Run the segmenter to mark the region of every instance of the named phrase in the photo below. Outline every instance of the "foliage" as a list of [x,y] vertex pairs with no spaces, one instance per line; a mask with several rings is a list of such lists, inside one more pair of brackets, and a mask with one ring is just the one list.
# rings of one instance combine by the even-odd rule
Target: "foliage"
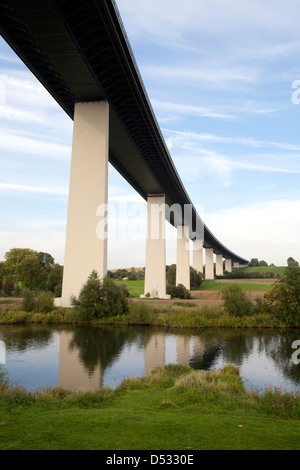
[[[202,275],[201,273],[196,271],[193,267],[190,267],[190,285],[192,289],[194,288],[198,288],[201,286],[202,280]],[[172,286],[176,286],[176,271],[177,267],[174,263],[173,265],[167,266],[166,275],[167,283]]]
[[49,271],[48,274],[46,282],[46,289],[54,293],[56,297],[61,297],[62,284],[63,274],[63,267],[58,264],[54,264]]
[[22,260],[28,256],[31,256],[37,253],[30,249],[24,248],[12,248],[12,249],[5,253],[4,258],[5,256],[4,269],[10,274],[14,275],[16,271],[17,266],[21,263]]
[[194,268],[190,267],[190,285],[191,289],[195,288],[196,289],[200,287],[202,282],[202,275],[201,273],[196,271]]
[[37,297],[36,300],[35,311],[38,313],[47,313],[51,312],[54,308],[54,303],[53,296],[51,293],[47,292],[40,292]]
[[252,304],[245,293],[238,284],[230,284],[225,287],[222,292],[222,298],[224,301],[224,309],[233,316],[240,317],[246,316],[251,314],[252,308]]
[[129,324],[149,324],[152,322],[153,318],[153,310],[148,304],[141,302],[131,302],[129,305],[129,312],[126,318]]
[[177,285],[179,286],[167,286],[167,294],[172,296],[171,297],[171,298],[190,299],[191,297],[189,290],[188,290],[181,284]]
[[284,276],[278,280],[270,292],[267,293],[265,297],[270,309],[271,315],[287,324],[298,325],[300,324],[300,268],[296,268],[291,269],[287,269]]
[[35,309],[36,304],[33,292],[28,289],[24,289],[22,293],[23,297],[23,299],[21,303],[21,307],[24,312],[33,312]]
[[267,267],[268,265],[268,263],[267,262],[263,260],[259,261],[258,258],[252,258],[249,264],[249,267],[258,267],[260,266],[265,267],[263,266]]
[[48,292],[40,292],[35,299],[35,297],[33,292],[28,289],[24,289],[22,293],[23,297],[21,304],[21,309],[25,312],[33,312],[45,314],[54,311],[54,304],[53,295]]
[[288,268],[291,269],[299,267],[299,262],[295,260],[293,259],[295,258],[289,257],[287,261]]
[[176,284],[176,266],[174,263],[173,265],[167,266],[166,273],[166,279],[168,284],[172,286],[175,286]]
[[126,314],[128,307],[126,297],[122,288],[116,284],[112,279],[106,276],[103,281],[100,280],[96,271],[93,271],[89,277],[86,283],[82,288],[78,297],[73,296],[71,299],[71,304],[75,309],[80,320],[89,321],[105,317],[111,317]]
[[30,255],[25,257],[17,266],[15,271],[17,276],[21,281],[24,287],[32,290],[38,288],[41,280],[42,268],[40,263],[38,259],[34,255]]
[[2,288],[5,295],[9,296],[12,295],[14,288],[14,283],[13,279],[10,278],[6,278],[3,282]]

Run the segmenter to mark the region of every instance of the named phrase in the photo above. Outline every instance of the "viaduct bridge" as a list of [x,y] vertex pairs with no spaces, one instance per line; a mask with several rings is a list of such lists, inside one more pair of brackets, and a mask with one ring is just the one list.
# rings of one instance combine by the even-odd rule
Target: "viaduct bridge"
[[[226,248],[212,233],[200,218],[177,172],[157,122],[141,78],[114,0],[0,0],[0,32],[6,41],[74,122],[68,210],[62,299],[57,299],[57,305],[70,306],[70,295],[77,295],[92,271],[96,270],[101,278],[107,273],[107,238],[104,226],[95,232],[100,218],[104,218],[108,200],[108,162],[112,164],[117,170],[148,203],[148,233],[146,243],[145,293],[166,299],[165,248],[164,226],[166,219],[177,228],[178,235],[177,254],[177,282],[189,287],[189,253],[187,241],[193,239],[193,267],[199,271],[203,271],[203,247],[205,251],[205,267],[206,279],[214,279],[214,253],[216,257],[216,274],[223,274],[223,258],[227,270],[231,271],[233,264],[248,264],[246,260]],[[164,213],[167,207],[178,208],[169,214]],[[183,217],[185,208],[189,217]]]

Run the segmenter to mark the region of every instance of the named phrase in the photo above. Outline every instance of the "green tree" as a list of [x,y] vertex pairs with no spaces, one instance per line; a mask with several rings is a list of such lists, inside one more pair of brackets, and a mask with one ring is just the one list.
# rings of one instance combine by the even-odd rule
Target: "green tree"
[[171,285],[175,286],[176,284],[176,265],[174,264],[169,266],[168,265],[166,276],[167,281],[169,285]]
[[249,264],[249,267],[257,267],[259,266],[259,262],[258,258],[252,258]]
[[54,264],[50,269],[47,276],[46,285],[46,289],[56,294],[60,292],[61,292],[62,287],[63,273],[63,267],[58,264]]
[[196,271],[194,268],[190,267],[190,287],[196,289],[200,287],[202,282],[202,275],[201,273]]
[[268,263],[266,261],[262,260],[260,261],[259,262],[259,266],[264,267],[268,267]]
[[42,267],[47,268],[48,268],[54,265],[54,258],[48,253],[43,252],[39,252],[35,254],[40,263]]
[[297,268],[299,267],[299,263],[294,259],[295,258],[289,257],[287,261],[288,268],[291,269]]
[[265,296],[266,301],[270,309],[270,313],[276,318],[282,321],[286,324],[290,324],[294,326],[300,326],[300,267],[296,267],[292,269],[287,269],[284,275],[280,278],[269,292]]
[[26,257],[16,266],[16,274],[18,278],[22,283],[23,287],[33,290],[38,288],[41,282],[42,271],[42,267],[39,261],[35,255],[31,255]]
[[32,256],[38,253],[33,250],[26,248],[12,248],[12,249],[5,253],[4,257],[5,259],[4,266],[3,266],[7,273],[13,275],[16,273],[17,266],[19,265],[22,260],[28,256]]

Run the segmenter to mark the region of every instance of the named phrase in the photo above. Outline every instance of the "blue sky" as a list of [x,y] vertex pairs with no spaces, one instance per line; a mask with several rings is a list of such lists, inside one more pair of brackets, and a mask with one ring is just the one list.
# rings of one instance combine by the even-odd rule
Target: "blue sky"
[[[255,257],[284,266],[288,257],[292,256],[300,261],[300,104],[292,103],[293,82],[300,79],[300,3],[295,0],[242,0],[185,0],[116,0],[137,63],[156,116],[176,167],[193,202],[199,209],[208,227],[229,249],[248,259]],[[0,38],[0,260],[11,247],[26,247],[51,253],[57,262],[63,264],[73,123],[15,55],[6,43]],[[128,204],[131,220],[142,228],[136,240],[128,239],[128,233],[109,239],[108,268],[144,266],[145,260],[146,204],[110,165],[109,172],[109,200]],[[167,264],[176,262],[175,230],[169,227],[167,244]],[[115,219],[112,213],[109,227],[114,227]]]

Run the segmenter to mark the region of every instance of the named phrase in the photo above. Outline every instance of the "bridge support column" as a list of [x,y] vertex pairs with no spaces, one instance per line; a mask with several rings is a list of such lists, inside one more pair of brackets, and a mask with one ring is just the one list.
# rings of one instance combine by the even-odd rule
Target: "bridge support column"
[[230,259],[226,259],[225,262],[225,270],[230,273],[232,272],[232,260]]
[[140,298],[145,298],[149,296],[162,299],[170,299],[171,297],[166,294],[166,266],[165,215],[165,195],[154,195],[148,197],[148,210],[146,250],[145,279],[145,287],[144,294]]
[[104,217],[108,198],[108,155],[109,105],[105,102],[89,102],[87,103],[77,103],[75,107],[70,182],[67,223],[62,298],[56,300],[54,304],[65,307],[71,307],[70,298],[73,294],[76,297],[94,269],[102,279],[107,273],[107,235],[104,223],[100,223],[99,216]]
[[193,268],[198,272],[203,273],[203,244],[202,240],[193,240]]
[[214,278],[214,264],[213,257],[214,251],[213,253],[213,248],[206,248],[205,271],[205,279],[208,280],[213,280]]
[[239,269],[240,265],[239,262],[234,262],[233,265],[234,269]]
[[223,255],[221,254],[217,254],[216,257],[216,275],[219,276],[223,276],[224,272],[223,267]]
[[188,227],[182,226],[177,226],[177,256],[176,279],[176,285],[182,284],[186,289],[190,290],[190,259],[189,242],[189,238],[185,236],[188,231]]

